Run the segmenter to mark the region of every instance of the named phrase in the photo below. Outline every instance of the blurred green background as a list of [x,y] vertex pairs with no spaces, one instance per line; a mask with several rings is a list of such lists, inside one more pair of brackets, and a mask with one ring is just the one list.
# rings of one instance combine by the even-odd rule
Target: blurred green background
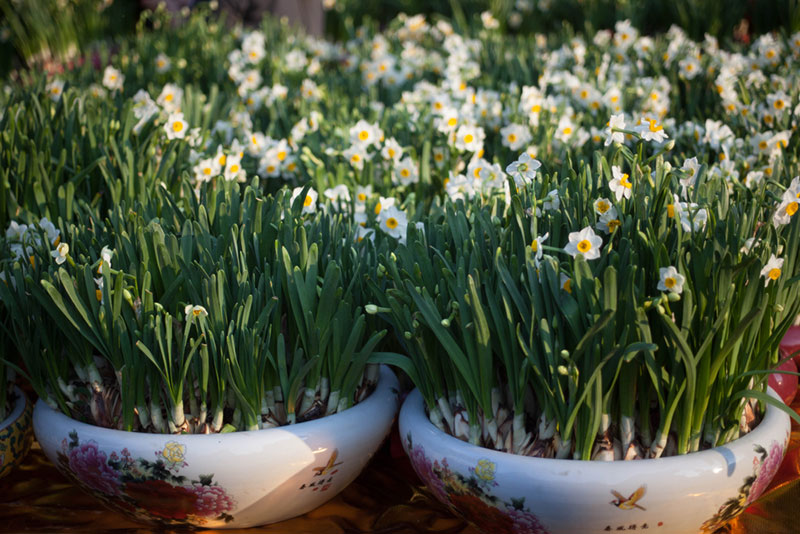
[[[724,41],[737,36],[741,39],[775,30],[790,33],[800,30],[799,0],[475,0],[336,0],[326,14],[326,34],[335,39],[346,39],[355,27],[363,23],[384,25],[401,12],[409,14],[438,14],[454,19],[458,26],[478,24],[481,11],[490,10],[505,28],[513,33],[576,31],[611,28],[616,20],[630,19],[642,32],[651,34],[666,31],[673,23],[683,27],[692,39],[701,40],[706,32]],[[76,62],[90,61],[93,44],[101,41],[108,45],[134,31],[142,7],[138,0],[0,0],[0,75],[6,77],[12,70],[29,67],[56,72]],[[196,4],[198,0],[171,0],[171,5]],[[269,2],[269,0],[248,0],[252,2]]]

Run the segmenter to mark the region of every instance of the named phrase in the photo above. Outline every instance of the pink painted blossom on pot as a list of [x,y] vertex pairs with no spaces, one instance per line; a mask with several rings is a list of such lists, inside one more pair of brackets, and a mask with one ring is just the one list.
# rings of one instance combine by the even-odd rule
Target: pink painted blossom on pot
[[102,493],[115,496],[120,494],[120,485],[119,474],[108,465],[108,457],[104,452],[99,450],[96,441],[87,441],[69,451],[69,467],[71,471],[82,483],[91,488]]

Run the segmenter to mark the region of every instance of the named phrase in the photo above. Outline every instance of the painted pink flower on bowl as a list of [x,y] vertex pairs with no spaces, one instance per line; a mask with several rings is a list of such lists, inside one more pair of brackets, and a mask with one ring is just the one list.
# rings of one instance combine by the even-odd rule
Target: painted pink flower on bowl
[[69,453],[69,468],[76,478],[88,487],[105,494],[116,496],[120,494],[120,475],[108,465],[108,457],[104,452],[99,450],[96,442],[90,441],[71,449]]
[[191,490],[197,497],[194,513],[199,516],[208,517],[217,517],[233,509],[234,504],[232,498],[228,495],[222,487],[195,483]]
[[104,452],[95,441],[80,442],[77,432],[73,431],[62,443],[62,449],[58,454],[58,467],[82,486],[111,507],[133,515],[138,519],[152,521],[165,525],[184,525],[189,524],[203,526],[211,520],[230,522],[234,519],[229,513],[235,509],[235,502],[225,489],[213,480],[214,474],[201,475],[198,480],[190,480],[179,472],[188,465],[185,460],[186,446],[178,442],[168,442],[163,449],[154,452],[155,461],[133,456],[127,448],[117,451]]
[[757,452],[761,452],[760,466],[757,470],[757,476],[751,488],[747,503],[750,504],[763,494],[779,468],[784,456],[784,447],[779,442],[773,442],[768,453],[764,448]]

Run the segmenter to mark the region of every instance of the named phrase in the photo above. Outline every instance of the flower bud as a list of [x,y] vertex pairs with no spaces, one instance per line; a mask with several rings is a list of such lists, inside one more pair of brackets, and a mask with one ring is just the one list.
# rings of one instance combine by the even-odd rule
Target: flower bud
[[669,302],[678,302],[680,299],[680,294],[671,292],[667,293],[667,298]]
[[378,306],[377,306],[373,304],[368,304],[366,305],[365,306],[365,310],[367,314],[374,315],[378,313]]

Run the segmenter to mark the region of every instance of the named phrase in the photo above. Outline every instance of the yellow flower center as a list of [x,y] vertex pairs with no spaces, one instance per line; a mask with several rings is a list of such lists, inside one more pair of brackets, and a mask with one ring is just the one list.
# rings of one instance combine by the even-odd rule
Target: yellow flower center
[[583,239],[585,240],[581,240],[577,245],[577,249],[582,253],[585,253],[591,250],[591,244],[589,240]]
[[233,164],[230,169],[231,174],[232,173],[236,173],[238,172],[240,168],[239,165],[235,164]]
[[768,143],[764,140],[762,140],[758,145],[761,150],[766,150],[768,146]]
[[774,102],[773,106],[778,110],[782,109],[785,105],[785,103],[780,99],[776,99]]
[[773,49],[769,49],[766,53],[766,57],[769,59],[772,59],[776,54],[776,53]]
[[474,136],[471,134],[466,134],[464,138],[464,142],[467,144],[471,143],[474,139]]
[[183,123],[180,121],[175,121],[173,124],[172,128],[174,132],[181,132],[183,129]]
[[359,193],[357,196],[357,200],[362,203],[365,202],[366,198],[366,194],[362,193]]
[[400,172],[401,176],[405,178],[407,178],[410,174],[409,170],[405,168],[403,168]]
[[652,132],[657,132],[663,130],[662,126],[657,124],[657,120],[651,119],[649,121],[649,130]]
[[609,232],[613,232],[617,227],[621,226],[621,221],[617,219],[613,219],[608,222],[608,226]]
[[781,273],[781,269],[777,268],[772,268],[769,272],[768,274],[769,278],[773,280],[777,280],[780,277]]
[[664,281],[664,285],[669,289],[670,289],[674,287],[676,283],[675,278],[671,277],[667,277]]
[[531,248],[534,253],[538,252],[539,244],[538,245],[538,240],[534,240],[531,245]]
[[309,195],[308,194],[305,198],[303,206],[306,207],[310,206],[313,202],[313,198]]
[[168,93],[165,97],[165,101],[168,102],[172,102],[174,98],[174,96],[172,93]]
[[389,148],[387,152],[390,158],[394,158],[396,152],[393,148]]
[[380,213],[382,209],[380,202],[378,202],[375,207],[374,212],[376,215]]
[[565,127],[563,131],[564,135],[570,135],[572,132],[572,128],[570,127]]
[[444,157],[444,154],[440,153],[436,153],[435,155],[434,153],[434,159],[438,162],[439,162],[443,161]]
[[793,216],[798,210],[798,202],[792,202],[788,204],[786,208],[786,212],[789,216]]
[[625,187],[625,188],[630,189],[632,188],[632,184],[629,180],[629,176],[627,173],[623,173],[621,178],[620,180],[620,184]]
[[218,163],[222,166],[226,164],[227,159],[225,154],[222,154],[219,158]]
[[280,161],[284,161],[287,155],[287,152],[285,151],[279,151],[277,155],[278,160]]
[[562,286],[564,290],[571,294],[572,293],[571,288],[571,279],[567,279]]
[[358,154],[353,154],[353,155],[351,158],[351,162],[356,163],[358,163],[360,160],[361,162],[361,156]]
[[365,130],[362,130],[359,134],[358,136],[361,141],[364,141],[368,139],[369,137],[369,132]]
[[457,118],[453,118],[455,117],[451,118],[447,121],[447,125],[450,127],[455,127],[457,124]]
[[674,204],[668,204],[667,207],[668,217],[672,218],[675,214],[675,211]]
[[602,214],[606,212],[610,208],[610,204],[606,201],[602,200],[597,203],[597,210]]
[[202,309],[197,307],[194,307],[192,311],[193,316],[197,317],[201,315],[202,311]]
[[96,290],[95,295],[98,302],[102,300],[102,295],[103,297],[102,290],[98,289],[97,289]]
[[209,167],[205,167],[203,170],[203,173],[206,175],[211,175],[212,171],[213,170]]
[[390,217],[386,220],[386,224],[389,229],[394,229],[398,226],[399,222],[395,219],[396,218]]
[[517,136],[513,133],[512,133],[508,135],[508,141],[511,143],[515,142],[517,138]]

